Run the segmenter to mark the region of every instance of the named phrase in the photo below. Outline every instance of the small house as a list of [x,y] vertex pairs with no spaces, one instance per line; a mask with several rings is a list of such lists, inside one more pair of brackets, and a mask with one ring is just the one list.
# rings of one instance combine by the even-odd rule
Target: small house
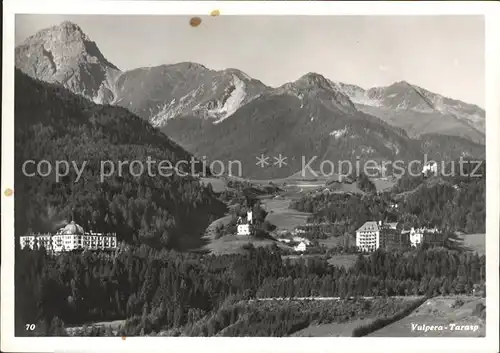
[[297,252],[302,252],[306,251],[307,246],[306,246],[305,242],[301,242],[293,249]]

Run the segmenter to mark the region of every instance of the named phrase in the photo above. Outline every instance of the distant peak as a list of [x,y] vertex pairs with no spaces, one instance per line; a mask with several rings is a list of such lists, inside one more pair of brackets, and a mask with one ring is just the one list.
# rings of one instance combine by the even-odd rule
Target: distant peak
[[69,21],[65,21],[51,28],[52,32],[58,32],[62,34],[61,37],[63,39],[71,39],[73,40],[78,38],[84,41],[90,41],[89,37],[85,34],[79,25],[73,22]]
[[326,78],[322,75],[314,72],[310,72],[300,77],[295,83],[296,84],[303,86],[303,85],[308,86],[315,86],[325,88],[332,88],[332,83]]
[[239,79],[246,80],[252,80],[252,78],[244,72],[238,69],[232,68],[228,68],[222,71],[226,72],[225,73],[237,76]]
[[52,26],[41,30],[26,39],[23,44],[28,45],[34,44],[42,42],[49,43],[57,43],[55,42],[63,43],[69,47],[75,46],[71,43],[79,42],[85,45],[92,42],[89,37],[85,34],[79,25],[70,21],[64,21],[57,25]]
[[73,22],[69,21],[63,21],[57,26],[55,27],[59,27],[68,30],[77,31],[82,32],[82,30],[80,27],[80,26]]
[[309,72],[299,78],[299,80],[327,80],[324,76],[318,73],[314,72]]
[[26,39],[21,46],[16,47],[16,65],[26,65],[25,70],[33,70],[33,66],[39,66],[37,70],[42,70],[44,63],[49,63],[47,74],[51,80],[55,78],[49,75],[55,75],[58,71],[76,70],[74,60],[79,64],[86,62],[90,65],[94,64],[98,62],[112,69],[120,71],[119,69],[105,58],[95,43],[86,35],[78,24],[70,21],[63,21],[63,22],[41,30]]
[[394,83],[393,82],[393,86],[399,86],[414,87],[413,85],[408,82],[404,80],[400,81],[398,81]]

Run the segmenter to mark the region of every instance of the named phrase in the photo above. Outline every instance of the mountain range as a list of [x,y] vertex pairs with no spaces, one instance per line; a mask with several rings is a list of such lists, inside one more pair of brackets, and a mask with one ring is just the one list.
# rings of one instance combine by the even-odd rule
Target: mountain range
[[[100,104],[107,104],[126,108],[160,130],[191,153],[213,160],[240,160],[246,177],[267,178],[288,176],[301,168],[303,155],[306,161],[316,156],[315,168],[324,160],[399,160],[422,159],[423,153],[428,153],[430,158],[455,159],[461,156],[485,158],[485,112],[480,107],[442,96],[403,81],[384,87],[377,87],[366,90],[359,86],[333,81],[317,73],[307,73],[295,81],[276,87],[270,87],[236,69],[212,70],[198,63],[187,62],[121,71],[106,59],[94,42],[74,23],[64,22],[59,25],[38,32],[16,48],[15,59],[16,67],[31,77],[52,83],[58,83],[74,93]],[[262,155],[273,157],[281,154],[287,157],[286,165],[279,168],[263,168],[256,166],[256,157]]]

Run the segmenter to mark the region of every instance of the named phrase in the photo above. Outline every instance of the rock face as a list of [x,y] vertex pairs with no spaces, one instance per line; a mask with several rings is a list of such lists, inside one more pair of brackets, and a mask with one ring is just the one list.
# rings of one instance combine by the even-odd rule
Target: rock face
[[116,104],[127,108],[150,122],[155,126],[160,127],[165,126],[169,120],[186,115],[194,115],[204,119],[208,119],[213,123],[217,124],[232,115],[241,107],[251,101],[259,94],[267,90],[265,85],[236,69],[228,69],[219,71],[211,70],[199,64],[187,62],[177,64],[137,69],[123,73],[116,82],[116,91],[117,95]]
[[115,80],[120,73],[119,69],[105,58],[96,45],[81,29],[78,25],[70,22],[64,22],[59,25],[43,30],[30,37],[21,45],[15,49],[15,66],[33,78],[52,83],[58,82],[74,93],[82,95],[98,103],[111,103],[115,97],[113,90]]
[[445,97],[404,81],[400,81],[386,87],[376,87],[365,90],[358,86],[340,83],[342,88],[359,110],[378,117],[391,124],[405,129],[411,137],[418,137],[424,134],[435,133],[451,136],[460,136],[475,142],[485,144],[485,111],[478,106]]

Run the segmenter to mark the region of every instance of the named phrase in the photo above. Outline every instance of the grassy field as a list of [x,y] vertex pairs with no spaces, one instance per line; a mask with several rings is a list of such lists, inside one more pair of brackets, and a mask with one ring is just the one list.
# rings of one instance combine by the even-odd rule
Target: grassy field
[[340,255],[335,255],[328,259],[328,264],[340,267],[342,266],[348,268],[354,265],[358,256],[359,255],[353,254],[344,254],[346,255],[338,254]]
[[281,185],[285,184],[288,185],[301,184],[305,184],[319,186],[323,186],[330,180],[338,180],[338,176],[334,175],[332,176],[328,176],[322,175],[321,171],[315,171],[316,174],[310,172],[306,170],[304,174],[300,171],[293,174],[285,178],[262,180],[249,180],[253,183],[259,185],[268,184],[270,181],[277,185]]
[[[302,337],[330,337],[351,336],[352,330],[363,323],[368,322],[386,313],[390,315],[399,312],[410,305],[416,298],[380,298],[361,300],[327,300],[277,300],[242,302],[237,305],[246,313],[253,313],[252,317],[265,321],[267,325],[271,324],[267,333],[260,331],[260,335],[271,336],[275,334],[277,329],[284,324],[289,326],[284,330],[279,330],[283,336]],[[220,331],[219,336],[231,336],[227,330],[238,326],[247,332],[252,332],[251,327],[260,325],[262,323],[248,320],[249,315],[245,314],[235,323]],[[276,321],[279,312],[291,312],[296,313],[295,317],[287,322]]]
[[[485,320],[473,314],[476,305],[480,303],[485,304],[485,298],[462,296],[449,297],[436,297],[428,300],[409,315],[404,318],[368,335],[368,337],[484,337],[485,333]],[[439,325],[448,326],[449,324],[466,325],[479,325],[479,330],[475,332],[467,331],[454,331],[450,330],[422,332],[422,331],[412,331],[412,324]],[[464,304],[459,307],[453,307],[453,305],[458,299],[463,300]]]
[[289,209],[290,199],[285,198],[283,199],[273,199],[263,200],[263,205],[268,213],[266,220],[275,225],[278,228],[275,230],[291,230],[298,226],[306,223],[307,219],[310,215],[309,213],[301,212],[291,209]]
[[[125,323],[125,320],[115,320],[113,321],[98,322],[92,323],[90,323],[86,326],[103,327],[110,327],[112,331],[116,334],[120,327],[121,326]],[[77,327],[66,327],[66,331],[70,336],[74,334],[83,328],[83,326],[79,326]]]
[[199,178],[201,183],[206,185],[210,183],[211,184],[214,191],[214,192],[219,193],[224,191],[227,189],[226,182],[223,178],[208,177]]
[[257,239],[250,236],[231,235],[227,235],[217,239],[215,239],[205,246],[206,250],[213,254],[220,255],[224,254],[245,253],[243,246],[250,243],[255,247],[266,247],[275,244],[279,247],[286,249],[290,249],[290,247],[284,244],[268,239]]
[[367,324],[374,320],[373,318],[367,318],[365,319],[356,319],[352,321],[345,323],[336,323],[326,324],[320,325],[314,324],[291,335],[291,337],[352,337],[352,332],[356,327]]
[[346,243],[346,237],[348,238],[347,243],[351,246],[355,245],[355,236],[353,235],[343,235],[341,236],[332,236],[325,239],[322,239],[318,240],[319,244],[324,246],[328,248],[333,248],[339,246],[344,246]]
[[486,234],[459,234],[458,237],[463,248],[472,251],[478,252],[480,255],[484,255],[486,250]]
[[[291,337],[352,337],[352,331],[359,326],[368,324],[379,317],[377,313],[368,313],[368,315],[356,316],[351,318],[349,321],[340,323],[332,322],[334,323],[323,324],[313,323],[307,327],[291,335]],[[418,297],[400,297],[390,299],[394,305],[396,305],[401,308],[400,310],[413,301],[418,299]],[[377,298],[370,301],[374,304],[382,300],[383,299]]]
[[337,193],[347,193],[360,194],[364,195],[365,193],[361,190],[358,188],[356,183],[350,183],[352,184],[346,183],[332,183],[328,185],[328,189],[332,192]]

